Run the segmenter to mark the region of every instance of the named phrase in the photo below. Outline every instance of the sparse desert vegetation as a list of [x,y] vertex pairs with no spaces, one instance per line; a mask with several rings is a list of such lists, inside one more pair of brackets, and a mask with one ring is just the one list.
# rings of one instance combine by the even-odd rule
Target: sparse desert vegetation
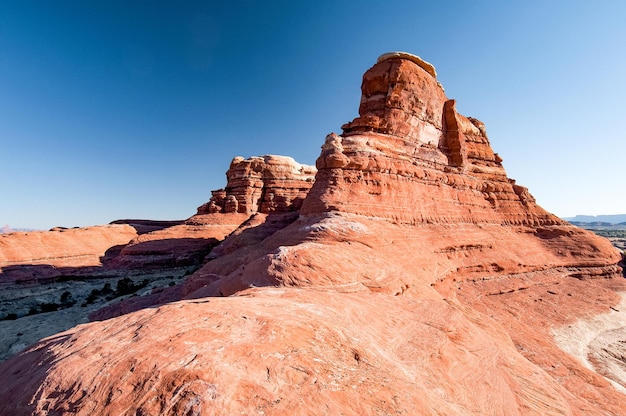
[[89,313],[132,296],[142,296],[150,293],[155,289],[172,286],[180,282],[193,268],[186,267],[161,270],[143,271],[95,274],[90,276],[64,276],[49,282],[45,285],[15,282],[10,284],[4,283],[0,288],[0,362],[16,353],[35,341],[87,321]]

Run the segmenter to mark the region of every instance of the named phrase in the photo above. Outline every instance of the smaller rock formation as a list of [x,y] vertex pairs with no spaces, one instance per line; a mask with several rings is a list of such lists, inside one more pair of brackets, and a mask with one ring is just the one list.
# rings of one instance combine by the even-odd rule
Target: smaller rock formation
[[257,212],[266,213],[295,211],[299,209],[315,179],[316,168],[300,164],[290,157],[271,155],[260,156],[247,159],[239,156],[234,158],[226,174],[228,182],[226,187],[212,192],[212,197],[209,202],[199,207],[198,214],[221,213],[242,213],[251,214]]
[[291,157],[271,155],[247,158],[234,157],[226,174],[227,184],[225,188],[213,191],[210,201],[198,208],[197,214],[180,224],[141,235],[134,239],[115,256],[109,264],[113,267],[157,267],[186,266],[200,263],[207,253],[226,237],[255,214],[280,214],[298,211],[314,181],[316,168],[298,163]]
[[109,268],[115,269],[128,268],[157,268],[180,267],[201,264],[204,257],[218,242],[222,240],[242,222],[247,218],[241,215],[231,215],[216,219],[224,220],[210,224],[195,224],[191,221],[178,225],[140,235],[133,239],[129,243],[118,249],[113,249],[107,254],[105,264]]

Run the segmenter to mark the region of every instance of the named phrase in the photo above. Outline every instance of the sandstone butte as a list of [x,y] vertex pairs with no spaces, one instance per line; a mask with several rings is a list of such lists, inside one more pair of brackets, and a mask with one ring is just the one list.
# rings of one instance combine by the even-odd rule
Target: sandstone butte
[[[602,315],[617,307],[626,288],[618,265],[620,255],[607,240],[568,224],[538,206],[528,190],[507,177],[500,157],[492,151],[483,122],[459,114],[437,81],[434,67],[412,54],[386,53],[364,74],[359,116],[342,127],[342,135],[328,134],[314,169],[281,157],[235,159],[227,174],[228,184],[184,224],[138,236],[109,260],[114,267],[176,259],[165,247],[176,239],[195,238],[204,225],[214,230],[208,254],[203,265],[181,285],[98,312],[93,321],[43,340],[0,365],[2,414],[198,415],[202,414],[353,415],[624,415],[626,407],[626,380],[610,369],[624,365],[623,357],[596,358],[590,366],[558,346],[553,332]],[[189,255],[184,245],[171,251]]]

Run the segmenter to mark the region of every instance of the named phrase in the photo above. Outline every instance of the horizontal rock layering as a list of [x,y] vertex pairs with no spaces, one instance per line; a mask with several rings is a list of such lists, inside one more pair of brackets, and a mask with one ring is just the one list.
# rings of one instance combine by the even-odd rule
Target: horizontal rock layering
[[[54,267],[78,267],[101,266],[101,259],[111,247],[126,244],[137,235],[136,229],[126,224],[112,224],[108,225],[79,228],[58,228],[48,231],[17,232],[8,234],[0,235],[0,277],[4,280],[15,274],[19,269],[28,270],[28,265],[33,266],[44,265]],[[23,276],[24,280],[29,280],[27,276]]]
[[266,213],[295,211],[299,209],[315,179],[316,168],[300,164],[290,157],[271,155],[267,155],[260,157],[253,157],[246,159],[239,157],[234,158],[227,173],[227,187],[212,192],[212,197],[210,201],[198,209],[198,214],[217,213],[245,213],[249,214],[257,212]]
[[343,126],[344,134],[340,136],[332,134],[327,137],[321,154],[316,163],[319,173],[314,187],[303,210],[304,214],[336,210],[391,219],[406,223],[477,223],[529,225],[550,224],[564,224],[561,220],[539,207],[527,190],[508,178],[498,155],[491,149],[484,124],[473,118],[467,118],[457,113],[454,100],[448,100],[434,77],[413,60],[392,54],[367,71],[363,78],[361,103],[359,109],[360,116]]
[[141,268],[146,267],[183,266],[197,263],[215,246],[254,214],[286,213],[298,211],[315,179],[316,168],[306,165],[300,164],[290,157],[271,155],[249,158],[235,157],[226,173],[227,183],[225,188],[213,191],[210,201],[198,208],[197,213],[182,224],[141,235],[131,241],[119,254],[110,259],[109,267],[125,267]]
[[[178,229],[180,239],[195,226],[216,226],[215,243],[202,266],[181,285],[103,309],[92,318],[105,321],[86,324],[45,340],[0,365],[0,401],[20,414],[72,413],[77,414],[290,414],[621,415],[626,407],[626,397],[600,375],[560,349],[552,339],[551,328],[571,324],[582,317],[604,313],[621,300],[617,292],[626,290],[617,265],[620,255],[605,239],[567,224],[538,206],[528,190],[507,177],[500,158],[491,149],[483,123],[459,114],[438,83],[434,67],[412,54],[384,54],[364,76],[358,117],[343,127],[343,135],[328,134],[314,169],[282,157],[235,158],[227,174],[228,183]],[[132,251],[137,244],[167,240],[167,229],[140,237],[124,250]],[[605,370],[602,374],[626,387],[626,380]]]

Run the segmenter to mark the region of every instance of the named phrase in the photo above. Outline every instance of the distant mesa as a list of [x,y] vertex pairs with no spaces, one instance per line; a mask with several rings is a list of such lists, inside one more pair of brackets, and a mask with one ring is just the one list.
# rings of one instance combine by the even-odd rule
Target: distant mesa
[[[216,190],[191,218],[177,224],[149,231],[150,224],[130,221],[108,226],[129,233],[127,242],[106,252],[103,267],[120,270],[193,266],[195,270],[181,283],[110,305],[91,314],[92,321],[43,340],[0,365],[0,403],[22,414],[302,414],[621,415],[626,404],[623,352],[613,340],[605,351],[584,342],[608,335],[616,341],[625,333],[620,303],[626,287],[619,265],[621,254],[605,239],[562,220],[539,206],[529,191],[507,176],[502,159],[491,148],[485,124],[460,114],[437,81],[434,67],[413,54],[395,52],[381,56],[363,76],[358,116],[324,139],[314,168],[282,156],[236,157],[229,166],[225,188]],[[602,315],[612,326],[585,326],[584,333],[556,338],[556,330]],[[593,349],[593,363],[566,353],[567,345]]]
[[614,225],[622,225],[620,224],[615,224],[608,222],[604,222],[598,221],[590,222],[572,221],[568,221],[572,224],[577,226],[581,226],[602,227],[611,227]]
[[573,223],[604,223],[610,225],[618,224],[626,222],[626,214],[616,214],[614,215],[599,215],[595,216],[591,215],[577,215],[574,217],[569,217],[563,218],[567,221]]

